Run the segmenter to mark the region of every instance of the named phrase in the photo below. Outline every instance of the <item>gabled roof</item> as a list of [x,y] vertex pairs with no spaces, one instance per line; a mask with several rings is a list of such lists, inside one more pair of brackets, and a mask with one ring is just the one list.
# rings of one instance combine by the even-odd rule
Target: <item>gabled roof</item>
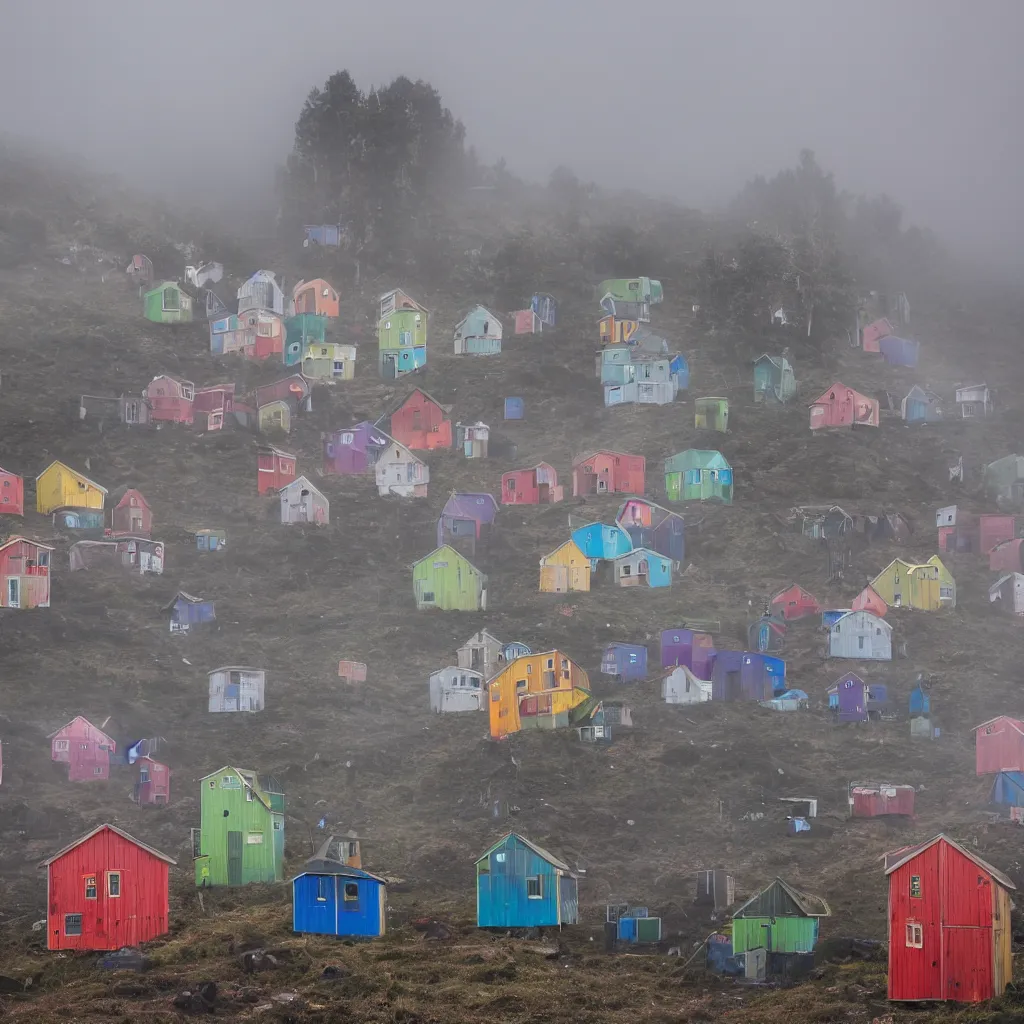
[[38,865],[40,867],[48,866],[102,831],[109,830],[129,842],[155,857],[171,865],[177,865],[175,860],[157,850],[141,842],[122,830],[110,824],[101,824],[86,834],[65,847]]
[[1005,574],[995,581],[989,588],[989,593],[990,599],[992,599],[992,595],[1000,589],[1004,583],[1012,578],[1020,576],[1024,580],[1024,574],[1017,572],[1011,572],[1006,574]]
[[643,456],[638,456],[628,453],[607,449],[597,449],[574,457],[572,461],[572,467],[575,468],[580,465],[599,455],[610,455],[615,457],[630,458],[640,458],[645,460]]
[[265,670],[257,668],[244,666],[233,665],[223,666],[208,671],[208,677],[218,672],[231,671],[251,672],[265,674]]
[[636,547],[629,551],[617,556],[611,560],[615,562],[634,558],[638,555],[642,555],[650,559],[655,559],[661,562],[671,563],[672,559],[652,549],[641,547]]
[[227,772],[233,772],[241,781],[243,786],[252,792],[254,796],[265,808],[270,809],[270,805],[258,783],[258,775],[255,771],[236,768],[230,765],[226,765],[221,768],[204,776],[199,781],[204,782],[211,778],[220,776]]
[[1007,876],[990,864],[946,835],[941,833],[930,840],[920,845],[907,849],[899,859],[886,866],[884,875],[888,876],[912,859],[938,843],[945,842],[992,876],[993,880],[1005,888],[1016,891],[1016,886]]
[[437,547],[427,554],[413,563],[414,566],[430,560],[442,552],[450,552],[453,557],[463,560],[469,567],[474,572],[481,576],[485,575],[471,563],[468,559],[449,544],[444,544]]
[[627,499],[618,509],[615,518],[617,523],[621,526],[620,520],[626,508],[630,503],[637,502],[663,513],[667,516],[673,516],[685,521],[685,515],[680,512],[672,510],[658,504],[650,499],[638,496],[634,496]]
[[258,444],[257,447],[258,452],[269,452],[275,455],[286,458],[296,459],[296,455],[292,453],[287,452],[272,445],[266,444]]
[[100,728],[94,725],[88,719],[80,715],[75,717],[63,726],[48,735],[48,740],[53,738],[76,722],[81,721],[104,736],[111,743],[112,747],[116,749],[116,742],[110,737]]
[[421,387],[415,387],[392,408],[392,414],[400,409],[418,392],[421,396],[437,406],[444,412],[450,412],[453,406],[443,404],[436,399]]
[[56,550],[52,547],[19,535],[15,535],[10,537],[7,541],[0,545],[0,551],[18,542],[24,542],[41,549],[49,551]]
[[419,462],[424,462],[413,451],[396,439],[389,438],[389,443],[385,445],[380,454],[378,464],[383,461],[383,455],[387,452],[389,448],[394,447],[401,449],[412,459]]
[[892,626],[882,618],[865,609],[857,609],[849,611],[834,622],[831,627],[831,630],[852,616],[861,615],[866,616],[885,628],[888,632],[892,633]]
[[769,601],[773,603],[781,596],[795,589],[804,597],[808,598],[816,604],[820,604],[816,598],[804,587],[796,583],[792,583],[776,592]]
[[[496,638],[488,629],[483,629],[472,635],[462,646],[466,646],[473,642],[485,642],[489,639],[500,646],[504,646],[501,641]],[[476,641],[477,636],[481,638],[481,641]]]
[[570,537],[559,544],[553,549],[545,555],[540,558],[540,566],[544,566],[548,559],[552,557],[567,546],[572,545],[579,553],[582,560],[589,562],[589,560],[574,539]]
[[129,493],[135,493],[139,498],[143,506],[148,509],[150,507],[148,502],[140,490],[134,487],[126,485],[122,485],[114,490],[110,495],[110,500],[115,508],[120,504]]
[[278,494],[296,486],[303,486],[307,489],[314,492],[324,498],[323,494],[306,476],[301,475],[283,486],[279,489]]
[[88,484],[97,489],[106,496],[108,490],[103,487],[80,472],[67,465],[59,460],[54,460],[35,478],[37,482],[51,469],[55,466],[59,466],[83,480]]
[[752,361],[756,364],[766,359],[781,370],[790,365],[788,360],[783,356],[773,356],[767,353],[763,353]]
[[490,502],[495,513],[501,508],[493,495],[488,492],[463,492],[452,490],[442,510],[443,515],[444,511],[453,500],[457,501],[461,499],[469,499],[475,503],[479,499],[483,499]]
[[575,877],[575,873],[570,869],[566,863],[516,832],[508,832],[478,857],[476,863],[486,858],[495,850],[511,838],[517,840],[553,866]]
[[[720,451],[713,450],[687,449],[667,458],[665,462],[667,472],[676,472],[689,468],[732,468]],[[673,464],[679,459],[680,469],[669,469],[669,464]]]
[[163,607],[163,610],[172,610],[179,600],[183,600],[190,604],[197,604],[212,603],[183,591],[178,591],[169,603]]
[[[770,884],[757,893],[733,912],[733,918],[743,916],[745,910],[752,907],[766,897],[773,903],[772,897],[782,896],[780,903],[784,906],[788,898],[800,915],[751,913],[751,917],[768,916],[793,916],[822,917],[831,915],[830,909],[825,899],[798,891],[777,876]],[[777,893],[771,893],[774,888]]]
[[1015,730],[1020,734],[1024,736],[1024,722],[1006,715],[1002,715],[986,721],[973,728],[974,732],[1000,721],[1006,721]]
[[808,404],[808,408],[828,400],[828,396],[833,392],[842,390],[847,391],[866,399],[874,401],[864,394],[837,381],[827,389],[815,400]]

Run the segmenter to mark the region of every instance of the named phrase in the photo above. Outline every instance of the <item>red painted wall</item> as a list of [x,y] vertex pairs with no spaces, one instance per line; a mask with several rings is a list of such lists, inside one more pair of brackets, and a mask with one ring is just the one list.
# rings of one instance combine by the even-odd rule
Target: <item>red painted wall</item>
[[280,456],[276,454],[259,452],[257,457],[258,463],[257,486],[260,495],[277,490],[296,479],[296,459],[292,456]]
[[[603,477],[607,482],[609,492],[626,493],[637,495],[643,495],[645,488],[645,460],[643,456],[599,452],[577,465],[574,471],[574,478],[578,478],[581,483],[585,476]],[[578,494],[583,492],[578,483],[574,489]],[[587,466],[592,467],[592,474],[584,472]]]
[[976,730],[976,774],[980,775],[1008,771],[1024,771],[1024,724],[1012,719],[1004,717]]
[[[10,596],[6,577],[20,577],[20,592],[17,606],[22,609],[50,606],[50,560],[55,552],[46,550],[26,539],[17,539],[0,551],[0,607],[10,607]],[[42,555],[46,555],[46,565],[38,565]]]
[[[966,1002],[982,1001],[993,997],[995,948],[992,927],[996,884],[985,870],[941,839],[889,875],[889,957],[888,998],[896,1000],[948,999]],[[907,946],[907,923],[922,925],[921,948]],[[911,896],[919,883],[920,897]]]
[[420,391],[416,389],[392,416],[390,435],[411,450],[430,450],[440,448],[450,448],[452,444],[452,425],[450,420],[446,420],[443,409]]
[[[166,933],[168,929],[168,864],[109,829],[104,829],[70,850],[48,867],[48,949],[112,950],[150,940]],[[65,917],[68,913],[82,916],[80,937],[65,935]],[[120,896],[108,896],[108,872],[120,872]],[[96,879],[95,898],[87,898],[86,884],[88,879]]]
[[1020,572],[1024,567],[1024,560],[1022,560],[1022,545],[1024,545],[1024,539],[1014,539],[1002,543],[989,551],[989,566],[991,571],[1006,572]]
[[[152,528],[152,513],[143,496],[137,490],[129,489],[111,512],[111,527],[114,532],[121,533],[131,533],[138,536],[150,536]],[[141,521],[141,526],[132,527],[133,511]],[[136,504],[131,504],[134,497]]]
[[24,515],[24,490],[23,479],[15,474],[0,470],[0,514],[17,515]]
[[794,585],[778,595],[771,601],[771,608],[774,613],[782,615],[783,619],[790,620],[797,619],[809,615],[819,614],[821,610],[819,603],[811,596],[803,592],[798,586]]
[[986,514],[979,517],[980,552],[984,555],[989,553],[1000,542],[1013,539],[1016,535],[1016,528],[1015,517],[1011,515]]
[[915,790],[909,786],[894,787],[896,796],[887,797],[879,791],[859,792],[855,789],[852,794],[853,803],[852,810],[852,817],[870,817],[892,815],[913,816],[914,810]]
[[539,504],[539,494],[534,471],[530,470],[512,471],[502,475],[501,500],[503,504]]

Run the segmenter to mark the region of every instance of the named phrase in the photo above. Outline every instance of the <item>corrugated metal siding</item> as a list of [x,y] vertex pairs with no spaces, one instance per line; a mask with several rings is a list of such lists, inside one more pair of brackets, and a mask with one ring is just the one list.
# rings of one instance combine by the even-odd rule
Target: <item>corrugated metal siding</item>
[[[168,864],[109,830],[104,830],[68,852],[48,867],[48,949],[111,950],[140,943],[165,934],[168,928]],[[69,914],[81,914],[81,936],[65,935],[65,916]],[[120,871],[120,897],[107,896],[107,872]],[[96,879],[96,899],[86,899],[85,880],[88,876]]]
[[[502,846],[491,852],[487,859],[477,863],[478,927],[518,928],[552,926],[560,924],[559,881],[557,869],[510,836]],[[535,876],[541,878],[541,898],[527,897],[527,878]],[[486,867],[487,871],[481,874],[481,867]]]

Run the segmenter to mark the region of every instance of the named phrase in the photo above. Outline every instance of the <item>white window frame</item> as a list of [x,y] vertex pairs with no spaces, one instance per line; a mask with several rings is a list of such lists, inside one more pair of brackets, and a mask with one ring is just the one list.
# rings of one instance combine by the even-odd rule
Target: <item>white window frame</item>
[[909,948],[923,949],[923,925],[913,922],[907,922],[905,929],[905,946]]

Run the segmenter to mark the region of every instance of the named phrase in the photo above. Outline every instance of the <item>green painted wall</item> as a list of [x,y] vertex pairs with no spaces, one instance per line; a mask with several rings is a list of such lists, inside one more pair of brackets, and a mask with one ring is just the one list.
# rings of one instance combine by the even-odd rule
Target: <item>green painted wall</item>
[[394,349],[425,346],[427,337],[427,314],[419,311],[406,309],[395,311],[379,321],[378,331],[379,349]]
[[756,918],[733,918],[733,953],[740,953],[750,949],[762,947],[775,952],[810,952],[814,949],[818,932],[818,918],[790,917]]
[[448,545],[444,545],[414,565],[413,574],[414,594],[418,608],[438,608],[444,610],[480,610],[484,604],[483,594],[486,588],[486,578],[464,557]]
[[[258,797],[270,802],[272,798],[257,787],[255,793],[248,790],[234,769],[226,768],[201,781],[201,813],[200,854],[195,860],[195,880],[197,885],[221,886],[283,880],[284,821],[283,812],[283,797],[277,796],[275,802],[280,802],[280,811],[269,809]],[[240,866],[232,879],[229,866],[229,844],[240,857]],[[238,834],[229,839],[229,833]]]
[[[192,301],[190,296],[184,292],[173,282],[164,282],[144,295],[144,316],[152,322],[163,323],[192,322]],[[165,291],[173,291],[177,297],[178,309],[166,310],[163,307]]]

